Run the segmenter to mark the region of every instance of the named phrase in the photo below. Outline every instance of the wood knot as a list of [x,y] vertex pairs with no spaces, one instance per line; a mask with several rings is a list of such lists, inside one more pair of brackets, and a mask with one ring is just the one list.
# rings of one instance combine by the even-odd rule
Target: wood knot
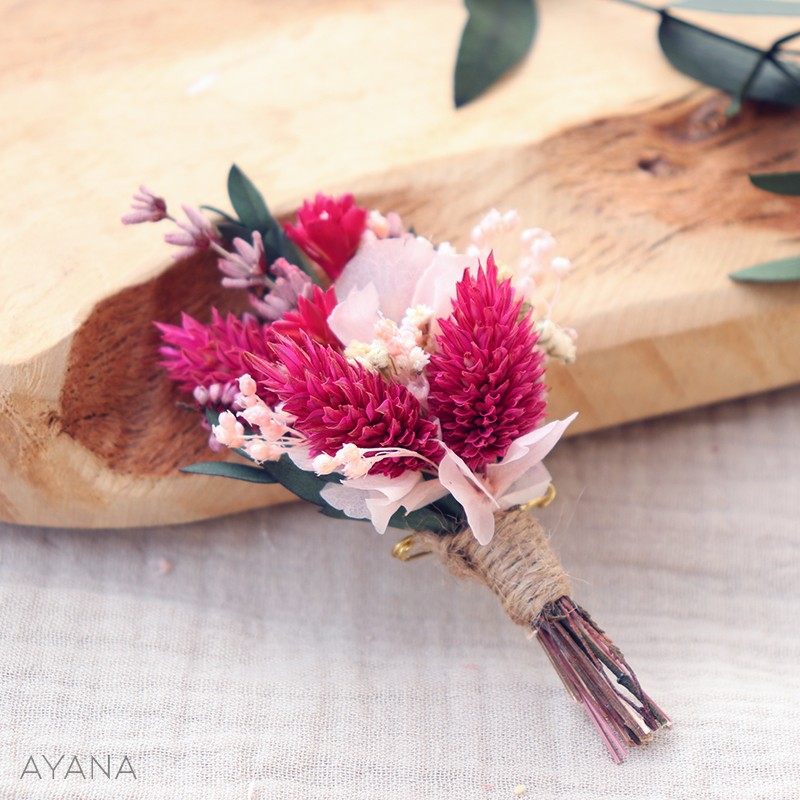
[[716,93],[697,105],[691,105],[686,114],[686,107],[681,104],[676,107],[682,112],[678,117],[659,127],[664,135],[677,142],[690,143],[703,142],[738,128],[741,123],[740,115],[736,117],[727,117],[725,113],[731,101],[727,94]]
[[637,166],[639,170],[646,172],[656,177],[669,176],[679,173],[682,169],[679,165],[672,161],[664,155],[659,154],[652,156],[642,156],[637,162]]

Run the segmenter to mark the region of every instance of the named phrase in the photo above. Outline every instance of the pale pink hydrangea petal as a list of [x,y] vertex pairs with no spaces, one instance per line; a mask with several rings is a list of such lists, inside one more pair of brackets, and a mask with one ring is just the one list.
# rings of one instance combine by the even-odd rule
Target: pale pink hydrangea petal
[[[380,489],[371,493],[366,500],[366,505],[369,511],[372,524],[380,534],[384,534],[392,517],[400,508],[403,503],[404,498],[411,490],[403,491],[402,495],[398,496],[399,486],[385,489]],[[419,473],[406,473],[419,478]],[[393,482],[398,483],[397,478]]]
[[369,493],[365,490],[354,489],[345,483],[327,483],[322,489],[320,493],[325,502],[332,507],[341,511],[350,518],[362,520],[370,518],[370,512],[366,504]]
[[322,498],[335,508],[341,510],[349,517],[359,519],[369,518],[378,532],[384,533],[392,516],[401,508],[405,508],[407,513],[420,509],[447,495],[447,489],[437,480],[423,480],[420,472],[407,472],[396,479],[383,475],[369,475],[359,478],[345,480],[340,484],[329,483],[321,491]]
[[365,243],[348,263],[335,283],[337,296],[346,298],[353,289],[360,289],[373,282],[381,300],[381,310],[384,316],[399,322],[412,302],[418,282],[435,257],[436,252],[430,242],[417,238],[389,238]]
[[487,479],[496,497],[502,495],[526,472],[544,459],[558,441],[566,429],[577,416],[577,412],[563,420],[557,420],[534,430],[513,441],[502,460],[498,463],[486,466]]
[[440,318],[447,318],[452,312],[452,300],[456,295],[456,284],[463,278],[465,269],[474,270],[478,267],[478,259],[474,256],[437,253],[421,276],[415,289],[410,306],[425,305],[432,309],[432,333],[437,333],[438,325],[436,321]]
[[[361,288],[351,289],[342,302],[337,305],[328,317],[328,325],[335,335],[344,343],[349,343],[355,340],[369,343],[373,338],[375,325],[380,319],[379,311],[380,303],[378,292],[373,282],[369,282]],[[339,288],[337,284],[337,293]]]
[[348,516],[365,509],[374,526],[379,533],[384,533],[391,517],[400,506],[404,497],[412,490],[421,479],[421,473],[408,471],[396,478],[383,475],[372,475],[346,480],[339,484],[328,484],[321,490],[321,495],[329,505],[344,511]]
[[498,500],[500,507],[505,510],[534,501],[545,496],[551,481],[551,475],[543,464],[539,463],[526,472],[513,484],[507,490]]
[[486,487],[461,458],[445,446],[445,454],[439,465],[439,479],[442,484],[464,508],[469,526],[478,542],[485,545],[490,542],[494,534],[494,513],[501,507]]
[[310,455],[310,447],[303,445],[294,447],[287,451],[287,455],[294,465],[300,469],[306,471],[313,471],[313,459]]
[[402,505],[408,513],[418,510],[444,497],[448,494],[448,490],[436,479],[422,480],[403,498]]

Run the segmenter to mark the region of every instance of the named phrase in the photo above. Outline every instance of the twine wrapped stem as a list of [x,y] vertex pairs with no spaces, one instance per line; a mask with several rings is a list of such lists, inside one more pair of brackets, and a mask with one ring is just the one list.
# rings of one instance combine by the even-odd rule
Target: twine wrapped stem
[[414,534],[415,543],[438,554],[451,573],[458,577],[476,579],[492,590],[511,619],[534,633],[572,698],[585,707],[614,760],[619,764],[627,751],[626,746],[635,746],[650,741],[655,731],[671,724],[669,719],[642,689],[636,676],[621,652],[585,611],[570,599],[570,584],[539,523],[524,509],[497,513],[495,535],[489,545],[480,545],[468,529],[454,535]]

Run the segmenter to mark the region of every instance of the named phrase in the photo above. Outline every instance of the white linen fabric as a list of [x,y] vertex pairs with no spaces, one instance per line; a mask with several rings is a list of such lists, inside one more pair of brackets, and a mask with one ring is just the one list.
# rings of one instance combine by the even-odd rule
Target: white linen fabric
[[[505,618],[494,597],[481,586],[455,583],[430,557],[403,564],[389,556],[399,531],[380,537],[365,523],[330,521],[300,503],[193,525],[128,531],[67,531],[4,526],[0,530],[0,798],[321,800],[514,799],[516,786],[536,798],[694,798],[792,800],[800,795],[800,392],[793,390],[562,442],[547,460],[560,496],[541,517],[574,583],[574,594],[623,649],[646,688],[674,719],[674,727],[615,767],[583,711],[570,701],[539,647]],[[112,778],[89,775],[90,757],[112,760]],[[113,777],[125,755],[136,776]],[[74,755],[87,775],[64,775]],[[43,777],[23,773],[32,754]],[[41,756],[53,762],[65,755],[53,779]]]

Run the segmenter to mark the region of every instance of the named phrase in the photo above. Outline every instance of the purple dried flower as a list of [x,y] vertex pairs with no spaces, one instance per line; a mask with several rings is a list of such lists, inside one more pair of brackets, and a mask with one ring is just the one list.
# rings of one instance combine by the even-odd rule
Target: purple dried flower
[[157,222],[168,217],[166,201],[161,197],[156,195],[142,184],[138,192],[133,195],[132,211],[122,217],[121,222],[127,225],[148,222]]
[[267,263],[262,236],[258,231],[254,231],[252,244],[241,238],[234,238],[233,243],[234,252],[229,252],[222,258],[218,259],[218,268],[223,275],[222,284],[225,288],[244,289],[260,286],[264,286],[267,282],[266,277]]
[[270,323],[282,318],[285,314],[298,308],[298,303],[300,296],[308,299],[312,297],[314,285],[309,276],[300,269],[283,258],[279,258],[269,268],[274,280],[269,282],[272,287],[270,292],[262,298],[253,295],[249,296],[251,304],[260,316]]
[[175,222],[181,230],[166,234],[164,238],[166,242],[184,248],[174,256],[177,260],[208,249],[216,242],[216,235],[213,227],[207,218],[198,211],[184,204],[182,208],[189,222]]

